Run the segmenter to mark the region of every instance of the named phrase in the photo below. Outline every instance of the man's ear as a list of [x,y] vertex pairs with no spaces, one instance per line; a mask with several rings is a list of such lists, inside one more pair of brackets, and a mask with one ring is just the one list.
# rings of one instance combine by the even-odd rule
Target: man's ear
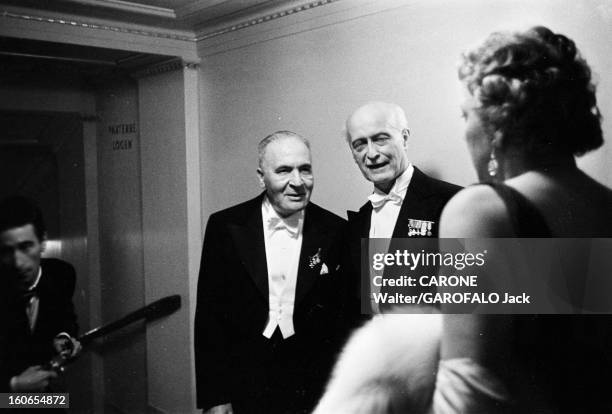
[[407,146],[409,135],[410,137],[410,132],[408,128],[403,128],[401,132],[402,132],[402,136],[404,140],[404,145]]
[[257,171],[257,175],[259,180],[260,186],[261,188],[265,188],[264,175],[262,170],[260,169],[262,168],[258,168]]

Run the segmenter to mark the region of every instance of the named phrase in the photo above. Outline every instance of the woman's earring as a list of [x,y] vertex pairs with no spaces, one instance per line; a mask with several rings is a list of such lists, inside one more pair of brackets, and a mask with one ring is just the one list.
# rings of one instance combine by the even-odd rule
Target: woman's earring
[[494,148],[491,152],[490,159],[487,166],[489,176],[494,178],[497,174],[499,165],[495,155],[495,151]]

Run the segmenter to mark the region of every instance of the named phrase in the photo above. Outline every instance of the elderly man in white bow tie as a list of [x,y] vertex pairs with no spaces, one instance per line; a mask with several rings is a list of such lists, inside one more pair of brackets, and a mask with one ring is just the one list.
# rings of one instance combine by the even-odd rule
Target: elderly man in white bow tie
[[254,199],[211,215],[207,224],[201,263],[195,324],[195,345],[198,406],[210,413],[305,413],[311,411],[321,393],[342,340],[344,327],[346,281],[340,268],[340,245],[344,236],[345,220],[309,202],[314,183],[309,141],[291,131],[278,131],[263,139],[259,145],[259,163],[257,174],[264,192]]
[[[380,286],[374,285],[368,277],[361,277],[361,264],[368,261],[362,259],[361,240],[369,238],[384,239],[376,241],[376,251],[387,250],[393,252],[397,245],[397,239],[411,237],[434,238],[438,236],[438,222],[444,206],[453,195],[460,190],[458,186],[429,177],[411,164],[408,157],[409,129],[404,111],[395,103],[371,102],[356,109],[346,121],[345,136],[354,159],[365,178],[374,184],[373,192],[358,212],[348,212],[348,253],[344,254],[343,266],[353,280],[361,280],[360,288],[355,281],[350,308],[353,314],[363,314],[356,321],[370,319],[367,315],[378,314],[353,335],[343,350],[324,395],[314,412],[318,414],[369,412],[419,412],[419,404],[427,400],[430,391],[429,387],[437,366],[438,340],[441,327],[439,315],[401,315],[404,310],[388,303],[379,304],[374,298]],[[420,287],[399,287],[401,293],[415,294]],[[397,267],[383,272],[383,278],[394,279]],[[421,240],[419,244],[431,246],[436,240]],[[406,393],[417,397],[404,405]],[[405,375],[417,366],[419,375]],[[400,267],[399,271],[405,274],[405,269]]]
[[[406,116],[402,108],[395,104],[382,102],[371,102],[360,107],[353,112],[346,121],[345,137],[355,161],[365,178],[373,183],[374,188],[368,202],[362,206],[359,212],[348,211],[349,225],[349,261],[346,265],[353,275],[353,279],[359,280],[361,257],[360,239],[365,238],[380,238],[384,239],[414,237],[437,237],[439,217],[445,204],[461,187],[429,177],[411,164],[408,157],[408,146],[410,135]],[[371,288],[362,282],[361,294],[369,294],[363,290]],[[380,310],[374,305],[372,310],[376,313]]]

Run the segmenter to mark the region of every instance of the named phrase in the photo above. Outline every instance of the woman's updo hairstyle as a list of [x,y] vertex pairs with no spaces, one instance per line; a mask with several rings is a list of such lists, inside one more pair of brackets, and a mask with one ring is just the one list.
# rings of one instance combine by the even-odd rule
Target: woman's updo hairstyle
[[479,114],[492,131],[502,131],[504,138],[503,144],[521,148],[533,156],[537,156],[560,152],[581,155],[602,145],[601,116],[596,102],[595,87],[591,81],[591,71],[585,60],[579,54],[573,41],[544,27],[536,27],[521,33],[493,33],[479,46],[463,55],[459,70],[459,77],[471,93],[480,103]]

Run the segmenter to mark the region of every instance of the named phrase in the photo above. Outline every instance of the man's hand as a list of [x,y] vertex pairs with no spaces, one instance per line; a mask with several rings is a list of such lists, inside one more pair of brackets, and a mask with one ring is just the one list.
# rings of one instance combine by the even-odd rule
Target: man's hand
[[50,379],[57,377],[57,373],[54,371],[43,370],[41,366],[31,366],[18,375],[12,378],[10,382],[11,390],[14,392],[41,392],[45,390],[49,384]]
[[233,414],[233,411],[231,403],[227,403],[227,404],[218,405],[210,408],[210,409],[204,412],[203,414]]
[[59,333],[53,340],[53,345],[56,352],[64,358],[69,359],[74,357],[81,351],[82,347],[80,343],[77,339],[72,337],[66,333]]

